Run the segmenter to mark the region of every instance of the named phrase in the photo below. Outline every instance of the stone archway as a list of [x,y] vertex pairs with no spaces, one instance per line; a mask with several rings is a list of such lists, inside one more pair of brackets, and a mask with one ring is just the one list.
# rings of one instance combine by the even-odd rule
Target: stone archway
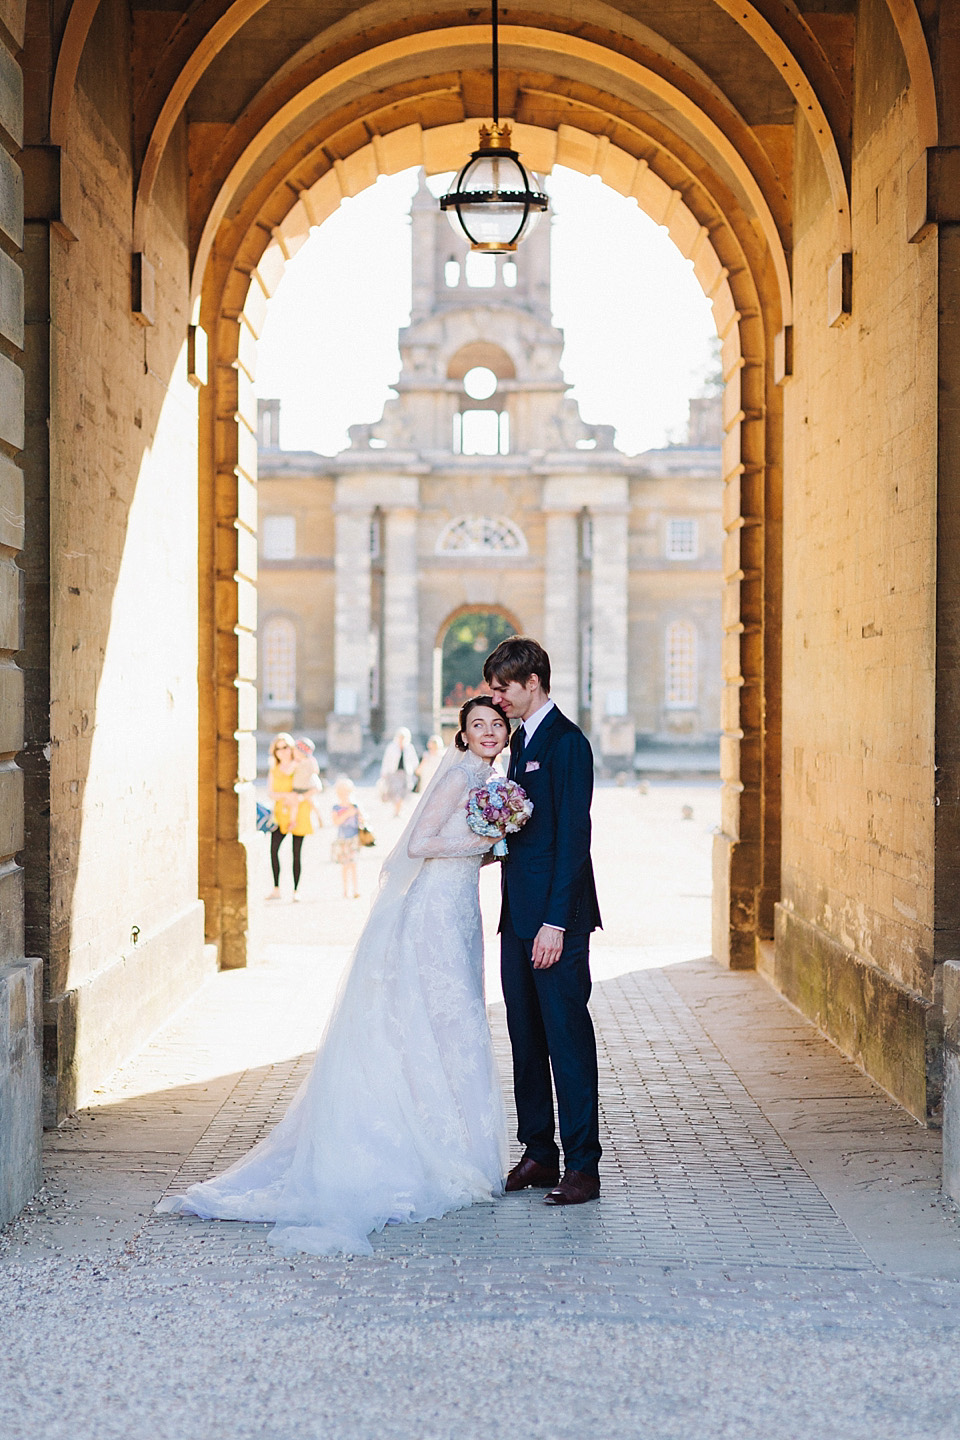
[[[453,169],[471,148],[487,103],[487,30],[452,0],[402,10],[391,0],[327,6],[324,30],[297,0],[273,14],[270,0],[191,0],[168,12],[79,0],[56,12],[33,1],[10,9],[0,43],[11,82],[3,115],[3,277],[0,443],[5,497],[2,660],[10,721],[2,757],[4,954],[44,956],[46,1038],[60,1114],[193,985],[204,964],[193,845],[199,767],[201,878],[209,934],[224,965],[244,964],[254,682],[256,444],[250,379],[262,314],[288,257],[342,197],[407,164]],[[575,7],[535,5],[503,29],[504,109],[532,166],[571,165],[633,196],[673,237],[711,299],[725,351],[724,831],[717,841],[717,954],[736,966],[762,959],[779,986],[917,1115],[937,1112],[944,972],[958,965],[956,591],[956,340],[952,318],[960,263],[950,170],[958,131],[949,7],[875,0],[830,9],[699,0],[678,8],[584,0]],[[149,650],[129,623],[128,594],[153,587],[170,659],[130,669]],[[145,843],[132,845],[115,830],[112,799],[121,785],[137,797],[122,813]],[[122,748],[134,698],[152,749]],[[781,883],[780,798],[786,835],[776,956],[766,944]],[[195,410],[199,409],[200,533],[194,533]],[[792,537],[781,601],[781,498]],[[182,789],[172,805],[164,744],[175,750]],[[203,331],[211,338],[212,382],[204,387]],[[192,576],[199,552],[199,657]],[[561,490],[550,523],[570,529]],[[781,667],[781,614],[788,610],[788,648]],[[188,815],[190,846],[169,837]],[[193,677],[199,667],[199,766]],[[781,786],[780,731],[790,765]],[[17,299],[26,274],[26,329]]]
[[[774,257],[748,252],[721,210],[699,217],[706,199],[701,184],[679,174],[672,186],[650,162],[577,127],[561,124],[555,130],[515,124],[515,141],[531,168],[546,173],[557,163],[595,176],[632,199],[671,235],[710,301],[721,344],[725,391],[723,456],[725,553],[723,741],[724,823],[714,847],[714,952],[734,968],[755,966],[757,940],[773,936],[773,906],[779,895],[779,742],[780,389],[789,364],[790,293],[784,266]],[[380,175],[422,164],[429,174],[452,170],[473,142],[473,121],[425,130],[415,123],[373,140],[330,166],[290,205],[267,235],[260,217],[208,264],[199,314],[211,333],[213,383],[202,401],[208,520],[229,565],[215,580],[207,612],[230,617],[212,672],[218,676],[206,702],[208,716],[238,712],[245,693],[252,710],[254,675],[232,668],[240,654],[237,632],[252,655],[255,608],[255,520],[256,415],[252,386],[257,336],[288,259],[303,246],[313,226]],[[245,871],[243,836],[251,824],[243,784],[220,797],[209,794],[204,809],[210,825],[225,800],[237,826],[236,839],[219,837],[214,851],[232,876]],[[548,524],[576,524],[557,480]],[[224,907],[223,895],[211,895],[221,916],[242,918],[245,895],[238,889]],[[216,743],[234,758],[244,743],[240,724]],[[616,529],[621,523],[615,496],[603,521]],[[242,964],[242,940],[226,943]],[[220,776],[233,770],[233,758],[220,761]]]
[[[779,515],[779,393],[773,350],[790,303],[779,265],[762,266],[758,282],[734,232],[719,216],[712,230],[690,209],[695,196],[670,185],[648,162],[569,124],[550,131],[519,124],[514,137],[530,167],[546,172],[557,163],[594,175],[635,202],[669,232],[710,300],[723,350],[725,531],[724,670],[724,828],[715,845],[715,953],[733,966],[754,966],[757,938],[773,934],[773,905],[779,895],[779,732],[779,526],[766,524],[770,503]],[[201,400],[201,448],[210,554],[227,554],[207,603],[207,635],[212,615],[228,617],[209,639],[216,684],[202,701],[209,722],[229,707],[237,721],[216,743],[224,755],[215,773],[244,773],[238,757],[246,743],[239,714],[253,709],[253,629],[255,625],[256,404],[252,387],[258,333],[286,264],[326,215],[383,174],[422,163],[429,174],[452,170],[472,140],[472,121],[427,131],[414,124],[358,148],[304,190],[267,239],[261,222],[240,238],[231,263],[224,257],[208,268],[199,315],[212,332],[213,382]],[[214,867],[239,879],[246,869],[244,836],[252,826],[248,783],[205,798],[200,823],[210,825],[227,804],[237,838],[217,837]],[[245,886],[226,896],[214,873],[204,892],[236,938],[222,937],[222,952],[242,963]],[[569,520],[560,491],[551,502],[553,525]],[[246,675],[236,667],[244,647],[251,658]],[[608,523],[620,524],[615,502]]]

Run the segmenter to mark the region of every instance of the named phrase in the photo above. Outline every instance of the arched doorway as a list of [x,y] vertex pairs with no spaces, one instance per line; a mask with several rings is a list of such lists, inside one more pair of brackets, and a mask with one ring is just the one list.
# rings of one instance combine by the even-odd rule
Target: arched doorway
[[[433,173],[462,164],[487,102],[488,29],[438,9],[354,6],[319,32],[245,3],[130,14],[118,5],[99,22],[97,0],[65,6],[62,36],[42,6],[31,6],[42,61],[26,137],[45,198],[30,211],[31,376],[31,426],[4,434],[9,458],[23,450],[27,486],[27,816],[27,952],[48,957],[50,1049],[64,1054],[116,1006],[85,998],[113,967],[137,996],[170,994],[168,956],[182,956],[181,915],[196,929],[195,876],[222,964],[245,963],[254,696],[256,418],[250,383],[262,313],[288,259],[312,225],[380,175],[417,162]],[[806,9],[701,0],[653,29],[625,8],[542,6],[500,33],[517,146],[535,170],[568,163],[631,196],[673,236],[714,305],[724,368],[724,818],[717,841],[715,953],[735,965],[754,964],[780,894],[780,799],[787,832],[777,982],[916,1110],[924,1105],[925,1054],[937,1051],[939,963],[955,943],[954,808],[947,804],[897,856],[903,877],[879,866],[873,765],[902,776],[890,813],[928,804],[934,738],[953,754],[953,641],[932,622],[931,576],[948,599],[949,547],[923,571],[913,629],[933,651],[915,704],[892,659],[901,585],[869,591],[862,613],[850,614],[849,559],[874,513],[879,529],[917,524],[893,543],[899,557],[930,547],[936,503],[937,366],[931,303],[950,245],[921,245],[946,215],[937,198],[937,97],[927,45],[914,0],[870,3],[871,26]],[[187,816],[196,845],[165,896],[144,881],[135,912],[121,918],[101,878],[114,836],[111,804],[78,798],[89,770],[107,798],[116,793],[117,751],[105,737],[129,731],[130,656],[145,651],[137,627],[114,627],[103,685],[97,658],[79,672],[68,625],[35,596],[102,596],[102,629],[127,610],[115,576],[139,594],[154,580],[158,615],[172,611],[169,557],[199,554],[199,619],[184,605],[165,665],[150,654],[151,701],[145,724],[169,715],[171,743],[189,775],[200,729],[200,777],[174,806],[159,764],[147,780],[140,746],[126,760],[155,849],[129,847],[138,875],[166,870],[160,813]],[[881,1036],[898,1009],[911,1017],[910,1084],[900,1077],[899,1043],[886,1070],[862,1036]],[[97,414],[84,364],[109,352],[126,397]],[[99,351],[83,328],[51,319],[66,295],[104,331]],[[11,414],[23,410],[19,340],[5,337]],[[78,170],[111,201],[79,212]],[[133,151],[109,154],[89,102]],[[93,580],[64,569],[104,555],[108,529],[114,548]],[[922,476],[923,509],[904,503],[901,475]],[[856,272],[889,266],[889,283],[850,289]],[[195,395],[199,395],[199,538],[194,488]],[[83,654],[107,650],[85,616]],[[781,698],[781,614],[791,617]],[[781,566],[783,497],[792,550]],[[71,538],[51,545],[48,512]],[[788,771],[781,791],[781,700]],[[105,922],[84,928],[94,895]],[[185,485],[178,503],[163,486],[169,475]],[[106,61],[122,83],[106,98]],[[858,195],[855,245],[847,186]],[[780,383],[795,369],[785,416]],[[71,428],[85,412],[85,452]],[[199,670],[199,728],[190,689]],[[208,386],[204,330],[213,342]]]
[[[781,442],[782,382],[789,359],[783,334],[793,312],[788,275],[770,211],[755,197],[764,245],[756,251],[757,232],[743,230],[744,213],[722,191],[660,153],[649,160],[566,122],[554,129],[518,122],[517,135],[531,166],[544,173],[559,163],[602,179],[666,228],[713,306],[724,382],[722,475],[725,489],[723,719],[724,821],[715,841],[713,953],[736,969],[755,966],[758,938],[772,938],[774,905],[779,895],[780,793],[779,668],[780,467],[774,460]],[[429,175],[454,168],[473,131],[472,121],[426,128],[414,123],[391,134],[390,145],[368,142],[331,167],[317,150],[297,171],[300,197],[291,209],[288,183],[272,173],[270,192],[252,191],[230,233],[229,247],[210,253],[201,278],[205,242],[201,240],[194,277],[202,322],[213,330],[216,391],[202,394],[214,447],[245,460],[226,475],[211,462],[213,490],[255,483],[254,417],[248,417],[256,343],[266,307],[289,260],[307,240],[311,228],[382,174],[420,163]],[[566,585],[548,602],[543,636],[551,655],[583,628],[569,603],[572,590]],[[563,476],[552,482],[549,523],[554,543],[576,556],[576,523]],[[622,502],[611,492],[594,528],[594,543],[619,564],[623,557]],[[210,494],[209,506],[215,530],[237,525],[227,503]],[[244,685],[225,673],[217,686],[231,705]],[[247,587],[242,571],[218,577],[217,588]],[[398,477],[391,503],[403,511],[406,479]],[[611,685],[594,685],[594,708],[605,705]],[[214,715],[218,696],[211,691],[207,702]],[[564,682],[575,697],[573,669]],[[219,838],[218,849],[230,849],[235,841]],[[752,757],[748,773],[742,772],[742,756]],[[263,224],[270,217],[269,241]]]
[[480,606],[460,609],[445,621],[437,640],[434,655],[434,709],[435,729],[448,740],[456,723],[458,708],[473,695],[488,692],[482,673],[484,659],[496,645],[513,634],[519,633],[521,627],[507,611],[498,606]]

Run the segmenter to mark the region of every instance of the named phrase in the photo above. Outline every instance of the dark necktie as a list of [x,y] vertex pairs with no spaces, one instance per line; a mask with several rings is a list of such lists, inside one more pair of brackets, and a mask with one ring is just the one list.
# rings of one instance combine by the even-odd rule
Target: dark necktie
[[522,766],[525,748],[526,733],[522,722],[516,733],[512,747],[513,759],[512,769],[514,779],[517,779],[522,772]]

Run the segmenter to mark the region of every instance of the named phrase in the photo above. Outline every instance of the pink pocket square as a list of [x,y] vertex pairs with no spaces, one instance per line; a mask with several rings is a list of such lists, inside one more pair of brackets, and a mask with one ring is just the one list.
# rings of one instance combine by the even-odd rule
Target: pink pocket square
[[525,773],[528,773],[539,770],[541,764],[537,761],[528,761],[525,768]]

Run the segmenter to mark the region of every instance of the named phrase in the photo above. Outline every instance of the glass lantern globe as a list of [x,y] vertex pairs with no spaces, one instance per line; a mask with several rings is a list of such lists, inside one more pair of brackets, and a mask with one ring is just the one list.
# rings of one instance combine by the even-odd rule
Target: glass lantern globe
[[493,253],[510,253],[516,250],[520,240],[530,233],[549,203],[547,196],[532,183],[516,152],[510,148],[511,133],[509,127],[495,125],[490,129],[481,126],[479,147],[459,173],[452,189],[440,199],[440,204],[456,233],[465,235],[474,251]]

